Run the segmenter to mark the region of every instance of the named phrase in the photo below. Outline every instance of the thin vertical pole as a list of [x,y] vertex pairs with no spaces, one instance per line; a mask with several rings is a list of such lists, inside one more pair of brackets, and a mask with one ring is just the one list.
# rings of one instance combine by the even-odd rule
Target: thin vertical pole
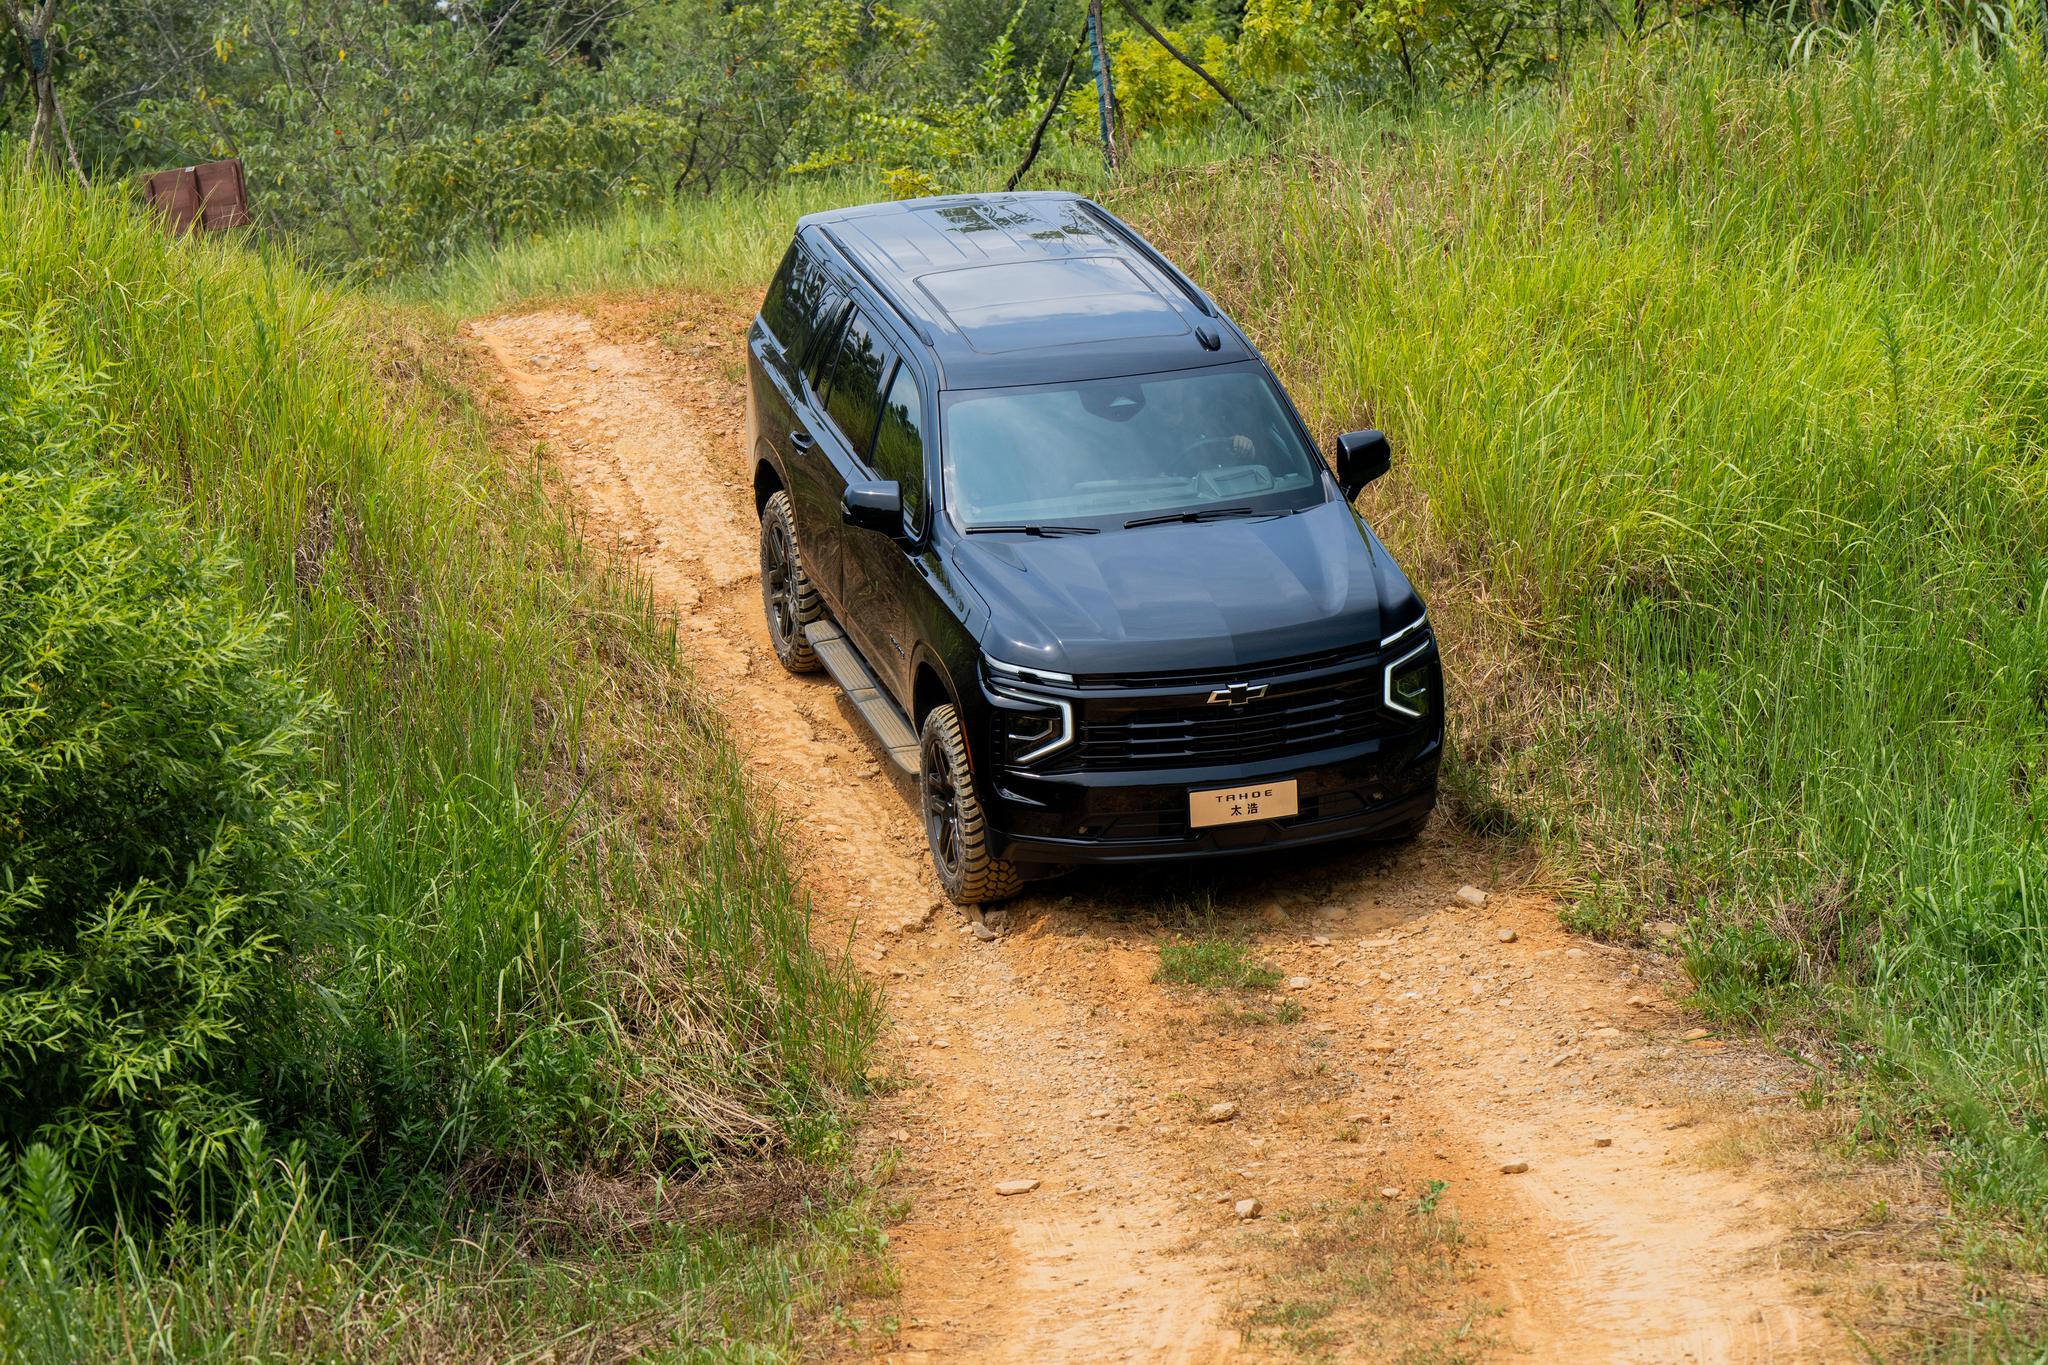
[[1087,33],[1097,88],[1100,136],[1105,165],[1112,173],[1118,169],[1118,156],[1115,121],[1116,111],[1111,68],[1104,40],[1101,0],[1090,0],[1087,22]]

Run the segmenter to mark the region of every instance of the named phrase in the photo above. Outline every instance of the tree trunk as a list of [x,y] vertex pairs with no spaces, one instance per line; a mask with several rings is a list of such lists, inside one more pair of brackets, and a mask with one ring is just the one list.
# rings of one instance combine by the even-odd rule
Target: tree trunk
[[52,67],[49,36],[57,14],[58,0],[41,0],[25,10],[14,0],[0,0],[0,12],[24,48],[34,110],[28,146],[31,157],[45,157],[54,167],[61,166],[65,158],[82,183],[85,179],[57,95]]

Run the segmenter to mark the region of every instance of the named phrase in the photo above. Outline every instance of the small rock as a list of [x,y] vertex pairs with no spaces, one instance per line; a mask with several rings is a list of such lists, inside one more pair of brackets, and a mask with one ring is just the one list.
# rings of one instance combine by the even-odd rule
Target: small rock
[[1241,1220],[1249,1220],[1257,1218],[1262,1212],[1263,1206],[1257,1198],[1247,1198],[1236,1201],[1234,1208],[1235,1216]]
[[1303,976],[1297,976],[1286,979],[1286,987],[1291,990],[1304,990],[1310,988],[1313,984],[1310,978]]
[[1677,938],[1682,932],[1681,926],[1673,921],[1665,920],[1646,921],[1645,930],[1657,939],[1668,940]]
[[1041,1185],[1037,1178],[1009,1179],[995,1184],[994,1189],[999,1196],[1008,1197],[1026,1194],[1036,1190]]
[[1701,1027],[1697,1027],[1685,1032],[1682,1039],[1688,1042],[1707,1038],[1711,1036],[1711,1030]]
[[1566,955],[1568,958],[1577,959],[1584,959],[1587,955],[1586,950],[1576,947],[1566,949]]
[[891,1131],[889,1137],[892,1142],[900,1143],[907,1142],[911,1136],[907,1130],[899,1129]]
[[1240,1106],[1235,1101],[1225,1101],[1210,1106],[1205,1113],[1210,1123],[1223,1123],[1234,1119],[1240,1113]]
[[1518,936],[1516,930],[1509,928],[1501,928],[1497,934],[1498,940],[1503,943],[1512,943],[1516,941]]
[[1474,886],[1468,884],[1460,887],[1456,893],[1456,898],[1463,903],[1475,907],[1483,906],[1488,898],[1488,893]]
[[1317,947],[1328,947],[1332,945],[1332,941],[1329,936],[1321,934],[1313,935],[1310,941],[1311,945]]
[[1613,1038],[1620,1037],[1622,1032],[1618,1027],[1609,1026],[1592,1029],[1589,1036],[1599,1038]]
[[1393,1186],[1382,1186],[1378,1192],[1380,1197],[1389,1200],[1398,1199],[1401,1194],[1400,1188]]
[[1392,1042],[1380,1040],[1366,1042],[1363,1046],[1363,1050],[1369,1053],[1380,1054],[1390,1054],[1395,1050],[1395,1046]]
[[1503,1175],[1510,1175],[1524,1173],[1529,1170],[1529,1163],[1525,1160],[1517,1160],[1502,1163],[1500,1170]]
[[949,1040],[943,1037],[933,1037],[929,1043],[930,1047],[936,1049],[949,1049],[950,1045]]
[[1606,1148],[1611,1147],[1612,1143],[1611,1137],[1593,1137],[1592,1144],[1595,1148]]
[[1000,936],[996,931],[980,920],[972,920],[970,924],[970,930],[976,939],[983,942],[990,942],[998,940]]
[[1655,1002],[1649,998],[1638,994],[1629,996],[1625,1003],[1630,1007],[1643,1008],[1653,1007]]

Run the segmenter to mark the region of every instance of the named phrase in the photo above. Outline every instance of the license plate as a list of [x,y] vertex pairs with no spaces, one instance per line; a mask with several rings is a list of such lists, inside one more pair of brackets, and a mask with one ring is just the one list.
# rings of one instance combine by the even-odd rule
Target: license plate
[[1289,779],[1221,789],[1202,790],[1190,792],[1190,824],[1194,828],[1286,818],[1298,814],[1297,780]]

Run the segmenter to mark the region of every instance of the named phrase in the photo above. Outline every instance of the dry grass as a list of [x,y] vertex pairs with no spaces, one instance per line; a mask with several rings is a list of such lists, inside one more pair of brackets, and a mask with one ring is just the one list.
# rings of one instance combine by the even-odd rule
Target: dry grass
[[1238,1305],[1237,1320],[1249,1339],[1309,1362],[1337,1358],[1442,1363],[1478,1360],[1493,1344],[1490,1311],[1476,1304],[1473,1293],[1475,1243],[1456,1215],[1437,1206],[1442,1187],[1423,1186],[1409,1198],[1351,1203],[1322,1203],[1269,1216],[1267,1248],[1271,1258],[1262,1296]]

